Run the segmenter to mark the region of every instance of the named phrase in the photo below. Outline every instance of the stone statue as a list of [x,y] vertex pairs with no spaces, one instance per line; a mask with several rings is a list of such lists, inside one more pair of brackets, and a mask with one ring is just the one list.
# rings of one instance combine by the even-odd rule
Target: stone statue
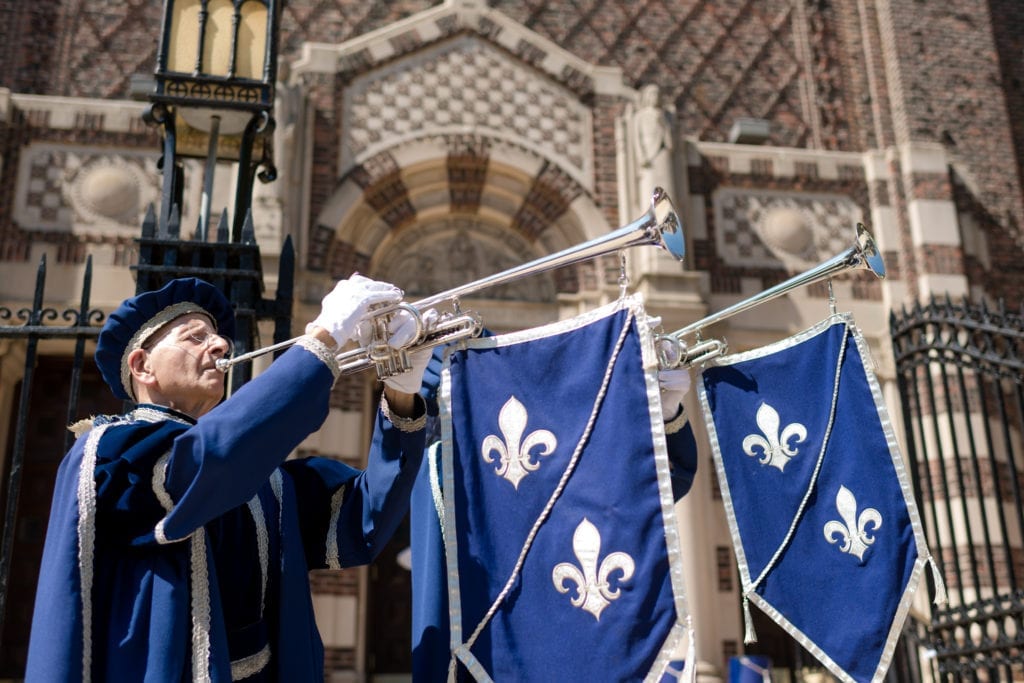
[[274,152],[279,178],[283,178],[285,182],[277,181],[277,194],[287,194],[290,188],[301,175],[301,167],[299,163],[300,153],[295,147],[299,143],[298,132],[301,127],[304,108],[302,86],[291,81],[291,68],[288,60],[280,60],[278,68],[277,81],[275,88],[275,115]]
[[638,106],[633,116],[634,150],[636,161],[639,200],[642,210],[648,207],[651,193],[655,187],[661,186],[671,195],[675,192],[672,153],[672,134],[671,123],[668,112],[661,106],[659,86],[650,83],[641,89]]

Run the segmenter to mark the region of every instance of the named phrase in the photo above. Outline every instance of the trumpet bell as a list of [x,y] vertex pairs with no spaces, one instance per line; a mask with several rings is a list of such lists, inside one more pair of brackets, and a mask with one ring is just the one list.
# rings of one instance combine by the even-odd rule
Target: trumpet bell
[[885,267],[883,258],[871,234],[862,223],[857,223],[854,244],[845,251],[822,263],[775,286],[679,329],[659,340],[660,348],[666,351],[659,351],[659,360],[663,367],[675,367],[679,365],[691,365],[706,361],[725,352],[726,346],[722,341],[717,349],[707,342],[699,342],[693,347],[688,347],[683,338],[718,322],[785,294],[799,287],[830,278],[847,270],[868,270],[881,280],[885,277]]
[[674,206],[663,189],[659,187],[653,192],[651,211],[653,215],[654,223],[653,230],[657,230],[657,237],[660,242],[660,246],[668,252],[679,261],[683,261],[686,253],[683,227]]
[[869,270],[873,273],[880,279],[884,279],[886,275],[886,271],[883,258],[871,234],[862,223],[856,223],[856,237],[855,256],[859,257],[862,261],[862,267]]

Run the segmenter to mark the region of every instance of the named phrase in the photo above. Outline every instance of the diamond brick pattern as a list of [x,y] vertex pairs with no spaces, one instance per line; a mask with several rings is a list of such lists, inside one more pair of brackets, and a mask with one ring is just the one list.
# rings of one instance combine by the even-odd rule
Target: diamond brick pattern
[[[811,140],[812,123],[801,99],[801,79],[806,77],[797,53],[792,0],[724,0],[713,2],[698,0],[649,0],[641,2],[582,0],[554,3],[537,0],[496,0],[490,5],[573,52],[602,65],[619,65],[632,85],[655,83],[675,106],[682,131],[705,140],[724,141],[734,120],[742,116],[784,121],[785,125],[772,126],[773,143],[789,146],[806,146]],[[842,110],[833,114],[835,125],[845,125]]]
[[[741,115],[767,118],[780,123],[772,128],[773,143],[799,147],[813,141],[811,116],[801,98],[801,80],[809,77],[799,59],[791,0],[649,0],[640,3],[629,0],[495,0],[488,4],[580,57],[600,65],[622,67],[630,84],[656,83],[676,107],[682,130],[706,140],[725,140],[733,120]],[[155,62],[156,42],[155,27],[159,25],[160,5],[142,0],[121,3],[107,2],[68,5],[61,18],[66,29],[54,68],[56,93],[76,96],[123,97],[131,74],[151,71]],[[350,0],[290,0],[282,10],[281,55],[295,54],[304,41],[341,43],[442,3],[422,1],[367,3]],[[848,116],[837,93],[835,63],[821,30],[812,32],[814,58],[823,73],[813,75],[823,92],[825,131],[819,136],[830,146],[847,143]],[[459,111],[437,110],[437,120],[458,119]],[[514,110],[489,114],[493,116],[524,116]],[[482,63],[476,67],[483,69],[495,65]]]

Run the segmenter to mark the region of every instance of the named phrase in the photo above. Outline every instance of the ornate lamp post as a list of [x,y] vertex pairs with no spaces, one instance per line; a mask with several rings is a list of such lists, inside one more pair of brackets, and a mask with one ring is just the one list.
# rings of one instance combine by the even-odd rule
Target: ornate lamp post
[[270,159],[280,11],[278,0],[166,0],[155,76],[157,89],[150,97],[149,121],[163,125],[164,147],[164,186],[160,228],[166,227],[173,205],[181,203],[181,158],[204,158],[206,162],[199,230],[201,240],[209,236],[210,194],[217,161],[238,161],[238,174],[231,241],[237,242],[251,199],[256,168],[266,166],[264,180],[272,180],[275,173]]
[[[284,0],[165,0],[153,91],[147,96],[151,103],[143,117],[148,123],[161,127],[163,155],[160,164],[163,174],[162,202],[158,217],[151,212],[142,225],[137,290],[150,290],[173,278],[192,275],[206,279],[220,287],[236,307],[236,348],[240,353],[254,347],[257,319],[275,318],[275,341],[289,338],[294,256],[290,241],[283,244],[276,301],[263,300],[262,266],[252,227],[251,208],[253,185],[260,167],[259,178],[267,183],[277,177],[272,158],[273,118],[280,12]],[[192,241],[179,238],[185,169],[182,159],[205,159],[198,224]],[[236,163],[235,196],[229,230],[227,212],[222,215],[216,230],[211,230],[210,205],[215,173],[219,162]],[[250,368],[239,366],[232,372],[234,388],[250,378]]]

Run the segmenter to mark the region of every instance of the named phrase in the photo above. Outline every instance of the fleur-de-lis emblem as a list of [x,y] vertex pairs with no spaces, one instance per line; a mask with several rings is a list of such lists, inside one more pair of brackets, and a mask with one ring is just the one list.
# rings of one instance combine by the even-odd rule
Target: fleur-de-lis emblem
[[630,580],[634,572],[635,564],[631,556],[623,552],[614,552],[605,557],[599,564],[601,545],[601,536],[597,529],[588,519],[584,518],[575,530],[573,537],[573,550],[580,567],[567,562],[560,563],[553,568],[552,580],[556,589],[561,593],[567,593],[571,588],[565,584],[567,580],[576,584],[577,589],[575,597],[571,598],[572,605],[588,611],[598,620],[602,611],[614,600],[620,596],[620,590],[611,588],[609,580],[612,572],[618,570],[623,573],[616,583],[620,585]]
[[756,414],[756,422],[764,436],[753,434],[746,436],[741,446],[746,454],[753,457],[757,455],[755,449],[762,451],[758,462],[775,467],[784,472],[785,465],[799,452],[794,446],[807,438],[807,428],[799,423],[791,423],[780,431],[781,420],[778,412],[766,403],[762,403]]
[[874,543],[875,537],[869,534],[869,524],[872,532],[876,532],[882,526],[882,518],[879,512],[873,508],[866,508],[857,516],[857,503],[853,494],[844,486],[840,486],[836,499],[836,507],[843,521],[834,520],[827,523],[823,529],[826,540],[831,544],[843,541],[840,551],[856,556],[863,565],[863,556],[869,545]]
[[[537,470],[540,466],[539,457],[549,455],[557,447],[557,440],[554,434],[547,430],[537,430],[531,433],[520,443],[521,438],[526,429],[528,418],[527,410],[513,395],[501,409],[498,420],[504,441],[495,435],[487,435],[482,444],[482,456],[486,463],[493,463],[494,459],[491,455],[492,451],[497,451],[500,461],[495,474],[508,479],[517,490],[520,481],[530,472]],[[534,461],[531,451],[539,445],[542,449],[537,453],[538,461]]]

